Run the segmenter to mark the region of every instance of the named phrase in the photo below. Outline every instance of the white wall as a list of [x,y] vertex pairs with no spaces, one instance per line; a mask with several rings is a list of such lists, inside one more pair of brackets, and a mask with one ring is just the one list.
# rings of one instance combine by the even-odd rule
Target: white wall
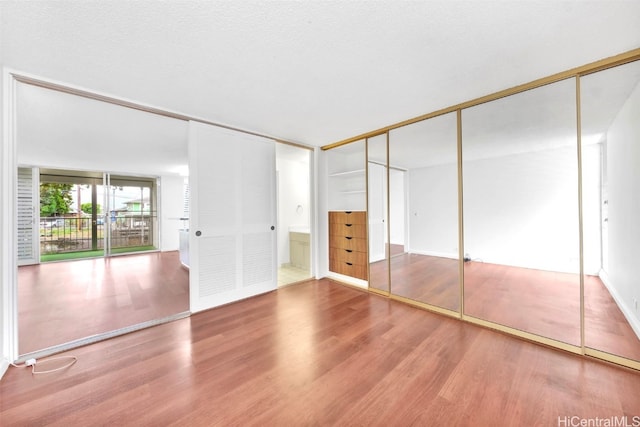
[[579,244],[577,182],[577,156],[575,146],[463,162],[465,253],[469,253],[472,259],[480,259],[485,262],[554,271],[579,273]]
[[601,212],[602,202],[601,198],[602,176],[601,172],[602,164],[601,144],[593,144],[582,147],[582,190],[583,242],[584,270],[587,275],[598,275],[602,267],[602,221]]
[[389,171],[389,215],[390,237],[390,244],[405,245],[406,198],[405,183],[405,171],[392,168]]
[[[10,287],[7,278],[7,271],[11,258],[7,252],[7,245],[10,239],[5,234],[8,228],[4,212],[8,212],[9,207],[8,202],[9,196],[5,190],[6,185],[5,181],[5,177],[9,169],[9,163],[6,157],[6,143],[1,143],[0,148],[0,210],[3,214],[0,223],[0,281],[1,285],[0,292],[0,306],[1,310],[0,317],[0,379],[8,367],[9,355],[8,357],[7,334],[10,323],[7,318],[9,310],[7,310],[7,293]],[[4,131],[4,118],[5,110],[3,93],[6,75],[3,73],[0,79],[0,113],[0,135],[4,141],[5,136]],[[0,60],[0,69],[2,64]]]
[[638,334],[640,334],[640,314],[634,306],[634,299],[640,301],[640,288],[637,277],[637,267],[640,256],[640,100],[640,83],[634,90],[616,117],[607,134],[607,150],[609,230],[608,238],[609,244],[609,268],[606,272],[608,285],[614,297]]
[[457,258],[458,238],[457,168],[455,163],[413,169],[408,172],[409,189],[409,211],[408,215],[409,252],[437,256]]
[[161,177],[159,187],[161,208],[160,213],[161,216],[160,221],[161,239],[160,246],[160,251],[173,251],[179,249],[179,231],[184,223],[177,218],[183,217],[184,201],[183,193],[184,185],[184,178],[179,176],[165,176]]
[[306,161],[293,160],[280,157],[276,159],[276,166],[278,173],[278,265],[288,264],[290,260],[289,243],[289,227],[310,228],[310,174],[308,150],[300,148],[306,152]]
[[315,254],[316,268],[316,278],[326,277],[328,273],[329,261],[329,245],[328,241],[329,237],[328,212],[330,208],[329,201],[328,153],[316,147],[314,158],[315,183],[317,183],[315,196],[316,198],[316,210],[317,214],[315,219],[316,223],[315,234],[317,245],[314,247],[318,249]]

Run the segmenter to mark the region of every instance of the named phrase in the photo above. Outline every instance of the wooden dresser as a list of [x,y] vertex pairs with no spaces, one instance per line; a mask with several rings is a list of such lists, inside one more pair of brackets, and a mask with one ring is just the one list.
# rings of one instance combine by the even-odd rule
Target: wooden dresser
[[329,211],[329,270],[333,272],[364,280],[367,280],[368,274],[368,265],[367,220],[365,211]]

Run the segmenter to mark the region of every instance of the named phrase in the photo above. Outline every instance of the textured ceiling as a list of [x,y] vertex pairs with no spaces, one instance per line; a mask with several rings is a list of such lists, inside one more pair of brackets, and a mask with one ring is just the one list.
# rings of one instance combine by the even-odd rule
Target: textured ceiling
[[640,1],[366,1],[310,1],[288,2],[266,1],[143,1],[75,2],[67,1],[27,2],[0,1],[0,62],[7,67],[37,76],[212,121],[312,145],[326,144],[635,48],[640,46]]

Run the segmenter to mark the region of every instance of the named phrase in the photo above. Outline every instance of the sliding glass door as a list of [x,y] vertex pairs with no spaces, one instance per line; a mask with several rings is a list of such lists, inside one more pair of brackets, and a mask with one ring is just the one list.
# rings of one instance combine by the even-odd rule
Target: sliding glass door
[[39,197],[39,250],[41,262],[57,261],[100,256],[104,256],[105,241],[104,218],[103,214],[105,207],[102,201],[105,189],[103,174],[98,172],[71,171],[48,169],[40,169],[38,189]]
[[108,183],[107,190],[104,195],[105,199],[105,205],[109,207],[106,213],[107,234],[106,251],[108,255],[157,249],[158,226],[157,221],[157,198],[155,194],[155,180],[140,178],[120,176],[107,176]]
[[[39,197],[39,253],[41,262],[55,261],[152,250],[157,249],[158,234],[156,184],[155,179],[112,175],[99,172],[71,171],[47,169],[40,169],[38,189]],[[32,209],[36,209],[35,200]]]

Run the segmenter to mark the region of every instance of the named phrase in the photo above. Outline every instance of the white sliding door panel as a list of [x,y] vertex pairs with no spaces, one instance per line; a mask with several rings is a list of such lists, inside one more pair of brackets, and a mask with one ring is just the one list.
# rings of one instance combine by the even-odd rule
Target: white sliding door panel
[[275,174],[275,142],[267,140],[250,141],[245,138],[245,142],[242,146],[242,183],[241,192],[242,196],[243,240],[243,286],[259,288],[272,285],[277,286],[276,233],[271,227],[275,227],[276,219]]
[[22,167],[18,167],[17,194],[17,265],[24,265],[37,264],[39,261],[39,190],[38,168]]
[[190,179],[190,252],[191,256],[190,277],[191,312],[196,312],[276,289],[276,232],[272,228],[275,224],[275,143],[270,140],[196,122],[190,122],[189,145]]
[[369,188],[368,201],[369,235],[369,262],[376,262],[385,259],[386,255],[386,225],[385,221],[386,215],[386,167],[375,163],[369,162],[368,186]]

